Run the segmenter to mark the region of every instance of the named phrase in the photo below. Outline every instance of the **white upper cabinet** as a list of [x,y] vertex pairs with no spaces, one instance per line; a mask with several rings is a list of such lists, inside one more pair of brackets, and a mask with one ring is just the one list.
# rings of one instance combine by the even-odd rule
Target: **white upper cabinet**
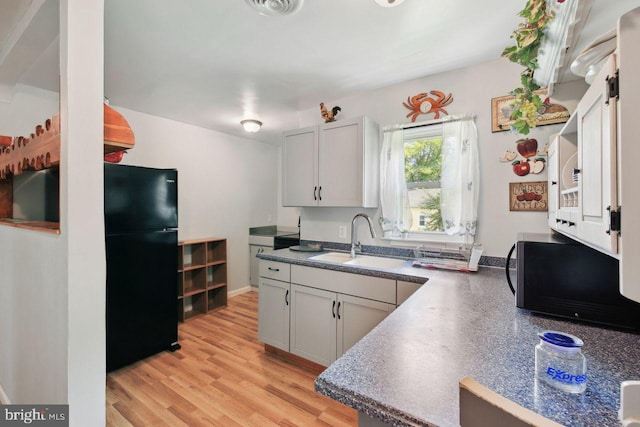
[[620,235],[618,239],[618,247],[620,254],[620,274],[621,294],[640,303],[640,242],[640,201],[638,187],[640,183],[640,168],[638,164],[640,157],[640,107],[638,103],[640,96],[640,8],[637,8],[621,17],[618,24],[617,48],[618,52],[617,58],[620,76],[620,90],[618,104],[618,150],[617,154],[618,204],[622,206],[620,217]]
[[563,128],[550,147],[549,164],[549,197],[559,199],[550,201],[549,206],[557,206],[556,211],[549,214],[550,226],[560,232],[603,252],[614,255],[618,254],[618,232],[610,227],[615,228],[618,209],[617,196],[617,160],[616,156],[617,138],[616,130],[617,106],[617,98],[610,93],[609,82],[616,77],[616,55],[611,55],[579,103],[573,115]]
[[284,136],[283,181],[283,206],[318,206],[318,127],[313,127],[286,132]]
[[377,125],[365,117],[332,122],[313,127],[284,132],[283,187],[283,206],[371,207],[378,207],[379,169],[379,130]]
[[[550,210],[557,199],[555,211],[549,213],[549,225],[554,229],[587,245],[619,259],[620,263],[620,294],[640,303],[640,234],[640,199],[637,194],[640,181],[640,168],[637,163],[640,156],[640,109],[638,102],[640,93],[640,7],[621,16],[617,29],[617,50],[608,59],[579,103],[573,115],[552,143],[549,159],[549,197],[554,197],[554,202],[550,202]],[[557,161],[556,169],[552,164]]]
[[577,116],[574,114],[565,125],[560,134],[556,136],[550,145],[548,155],[549,222],[549,226],[559,231],[575,233],[579,207],[578,192],[578,185],[574,178],[573,169],[578,169],[577,148]]
[[557,210],[559,206],[559,193],[558,178],[559,180],[558,137],[550,143],[548,151],[547,167],[548,173],[548,225],[552,228],[556,228]]
[[578,140],[578,167],[579,217],[577,223],[577,234],[581,238],[602,250],[613,254],[617,253],[617,232],[610,231],[610,212],[617,211],[616,182],[616,98],[609,99],[608,80],[616,76],[616,66],[615,55],[611,55],[580,102],[577,108]]

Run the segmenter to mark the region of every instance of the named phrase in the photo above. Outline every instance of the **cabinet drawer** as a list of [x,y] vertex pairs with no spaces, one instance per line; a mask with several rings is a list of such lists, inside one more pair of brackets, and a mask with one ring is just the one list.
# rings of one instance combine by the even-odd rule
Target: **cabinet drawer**
[[272,261],[266,260],[260,260],[259,271],[259,276],[287,282],[291,281],[290,280],[290,264],[286,263]]
[[291,282],[333,292],[356,296],[388,303],[396,304],[396,281],[394,280],[361,275],[298,265],[291,265]]

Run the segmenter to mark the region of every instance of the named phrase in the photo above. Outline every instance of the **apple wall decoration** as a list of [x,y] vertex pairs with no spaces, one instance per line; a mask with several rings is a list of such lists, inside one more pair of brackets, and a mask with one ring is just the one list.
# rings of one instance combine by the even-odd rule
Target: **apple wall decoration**
[[529,162],[525,160],[526,161],[524,161],[517,160],[512,163],[514,173],[519,176],[525,176],[529,174],[530,172],[530,167]]
[[516,175],[521,176],[525,176],[530,173],[535,174],[541,173],[545,167],[545,159],[541,157],[533,158],[538,152],[538,143],[536,139],[532,138],[525,138],[516,141],[516,146],[517,152],[524,158],[521,160],[514,160],[513,152],[508,150],[499,160],[502,161],[511,157],[513,170]]
[[525,139],[520,139],[516,141],[517,146],[516,147],[518,152],[526,159],[527,159],[537,154],[538,143],[536,139],[530,138]]

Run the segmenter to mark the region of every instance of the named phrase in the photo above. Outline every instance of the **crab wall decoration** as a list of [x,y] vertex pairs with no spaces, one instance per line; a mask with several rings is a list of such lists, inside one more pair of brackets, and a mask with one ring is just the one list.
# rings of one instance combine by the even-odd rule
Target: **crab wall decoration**
[[[421,114],[435,113],[434,119],[440,118],[440,112],[448,116],[448,112],[442,107],[449,105],[453,100],[451,93],[445,96],[443,92],[433,90],[428,93],[421,93],[412,97],[408,97],[407,102],[402,104],[411,111],[406,117],[411,117],[411,121],[415,122],[416,118]],[[434,95],[435,99],[433,97],[429,97],[429,94]]]

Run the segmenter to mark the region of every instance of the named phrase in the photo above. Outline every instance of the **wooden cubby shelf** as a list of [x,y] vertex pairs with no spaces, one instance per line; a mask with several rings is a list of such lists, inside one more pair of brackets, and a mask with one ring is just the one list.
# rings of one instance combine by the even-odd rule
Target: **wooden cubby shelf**
[[226,239],[221,238],[192,240],[179,242],[178,299],[178,320],[182,322],[211,311],[226,307],[227,303],[227,250]]

